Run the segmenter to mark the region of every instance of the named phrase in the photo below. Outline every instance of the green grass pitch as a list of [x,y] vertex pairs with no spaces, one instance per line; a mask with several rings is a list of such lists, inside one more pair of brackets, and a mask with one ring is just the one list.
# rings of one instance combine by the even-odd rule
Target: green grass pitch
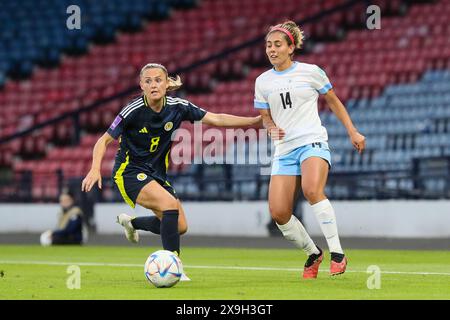
[[[148,255],[161,248],[94,246],[77,247],[73,246],[55,247],[0,245],[0,299],[138,299],[161,300],[197,299],[210,300],[267,300],[340,299],[450,299],[450,252],[444,251],[346,250],[349,263],[346,274],[334,277],[329,276],[329,254],[325,256],[317,280],[301,280],[301,268],[307,256],[295,249],[273,249],[183,248],[181,258],[191,282],[180,282],[175,287],[158,289],[148,284],[143,272],[143,265]],[[71,289],[67,287],[68,278],[74,275],[68,272],[69,265],[77,265],[80,269],[80,289]],[[371,265],[377,266],[381,272],[379,276],[380,288],[376,288],[376,274],[366,272]]]

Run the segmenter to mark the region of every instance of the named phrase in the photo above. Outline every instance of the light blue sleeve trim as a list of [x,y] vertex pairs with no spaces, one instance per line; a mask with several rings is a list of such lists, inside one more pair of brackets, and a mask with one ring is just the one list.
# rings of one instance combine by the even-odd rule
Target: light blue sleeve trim
[[254,107],[258,109],[269,109],[269,104],[264,102],[262,102],[254,101]]
[[325,86],[318,90],[320,94],[324,94],[328,92],[331,88],[333,88],[332,84],[330,83],[326,84]]

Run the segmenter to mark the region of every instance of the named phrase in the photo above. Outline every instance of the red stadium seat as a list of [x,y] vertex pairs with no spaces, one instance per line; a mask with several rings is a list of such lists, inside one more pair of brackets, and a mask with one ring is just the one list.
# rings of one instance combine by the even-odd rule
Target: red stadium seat
[[[175,10],[168,20],[149,22],[141,32],[130,34],[122,33],[117,36],[117,42],[106,46],[92,45],[88,54],[80,57],[65,57],[57,69],[37,69],[30,80],[20,82],[8,81],[0,94],[1,113],[0,118],[1,137],[15,133],[25,115],[36,115],[31,118],[34,124],[74,110],[137,84],[138,80],[137,73],[144,63],[152,61],[165,63],[170,72],[216,53],[232,45],[238,44],[264,33],[273,22],[297,12],[299,17],[307,17],[344,2],[339,0],[319,2],[313,1],[279,0],[274,10],[273,1],[264,0],[234,1],[216,1],[204,0],[195,10]],[[412,5],[404,17],[383,17],[381,30],[353,30],[348,32],[344,40],[334,43],[325,43],[314,47],[314,52],[298,54],[298,60],[319,65],[327,72],[341,99],[365,97],[373,98],[381,93],[385,86],[396,81],[415,81],[428,68],[450,68],[450,45],[448,41],[450,5],[446,1],[416,6]],[[232,112],[245,115],[255,114],[252,104],[255,78],[269,67],[262,40],[260,45],[240,51],[219,62],[208,64],[183,76],[185,87],[193,91],[189,98],[211,111]],[[320,22],[304,25],[307,37],[314,35],[326,38],[334,35],[344,25],[358,25],[365,21],[364,5],[358,5],[342,13],[337,13],[327,18],[327,23]],[[124,105],[123,101],[118,100],[103,108],[80,115],[81,127],[89,132],[99,132],[106,128]],[[62,152],[56,158],[69,159],[75,155],[89,162],[92,148],[99,134],[84,136],[79,147],[72,152],[55,149]],[[36,151],[45,153],[48,141],[52,139],[51,129],[45,128],[38,138],[26,138],[23,142],[23,152],[30,154]],[[71,141],[73,124],[67,122],[56,126],[53,135],[55,142],[63,144]],[[383,0],[378,2],[384,12],[390,14],[399,13],[402,1],[387,1]],[[218,83],[213,92],[208,93],[216,79],[234,80],[228,83]],[[72,170],[65,164],[67,171],[73,174],[83,172],[84,164]],[[251,66],[249,74],[245,75],[244,70]],[[114,157],[113,153],[108,153],[108,157]],[[51,159],[52,152],[45,160]],[[13,152],[19,152],[17,146]]]

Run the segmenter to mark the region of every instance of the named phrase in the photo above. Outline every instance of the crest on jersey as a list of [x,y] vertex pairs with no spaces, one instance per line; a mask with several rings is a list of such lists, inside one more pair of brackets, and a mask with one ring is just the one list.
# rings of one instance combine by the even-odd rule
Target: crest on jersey
[[147,179],[147,175],[144,173],[140,173],[137,175],[137,179],[140,181],[145,181],[143,180]]
[[172,122],[168,122],[164,125],[164,129],[167,131],[169,131],[173,128],[173,124]]

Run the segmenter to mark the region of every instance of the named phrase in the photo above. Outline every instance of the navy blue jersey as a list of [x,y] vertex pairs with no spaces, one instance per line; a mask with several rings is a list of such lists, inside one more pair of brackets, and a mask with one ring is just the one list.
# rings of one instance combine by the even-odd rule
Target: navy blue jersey
[[165,179],[168,166],[169,155],[172,144],[172,135],[175,130],[179,128],[182,122],[187,120],[192,122],[201,120],[207,112],[186,100],[178,98],[165,97],[163,107],[159,113],[155,112],[149,105],[145,95],[135,99],[125,106],[116,118],[110,127],[107,132],[115,139],[120,138],[120,147],[116,156],[116,164],[125,162],[128,155],[128,163],[141,164],[145,164],[151,167],[157,173],[160,178]]

